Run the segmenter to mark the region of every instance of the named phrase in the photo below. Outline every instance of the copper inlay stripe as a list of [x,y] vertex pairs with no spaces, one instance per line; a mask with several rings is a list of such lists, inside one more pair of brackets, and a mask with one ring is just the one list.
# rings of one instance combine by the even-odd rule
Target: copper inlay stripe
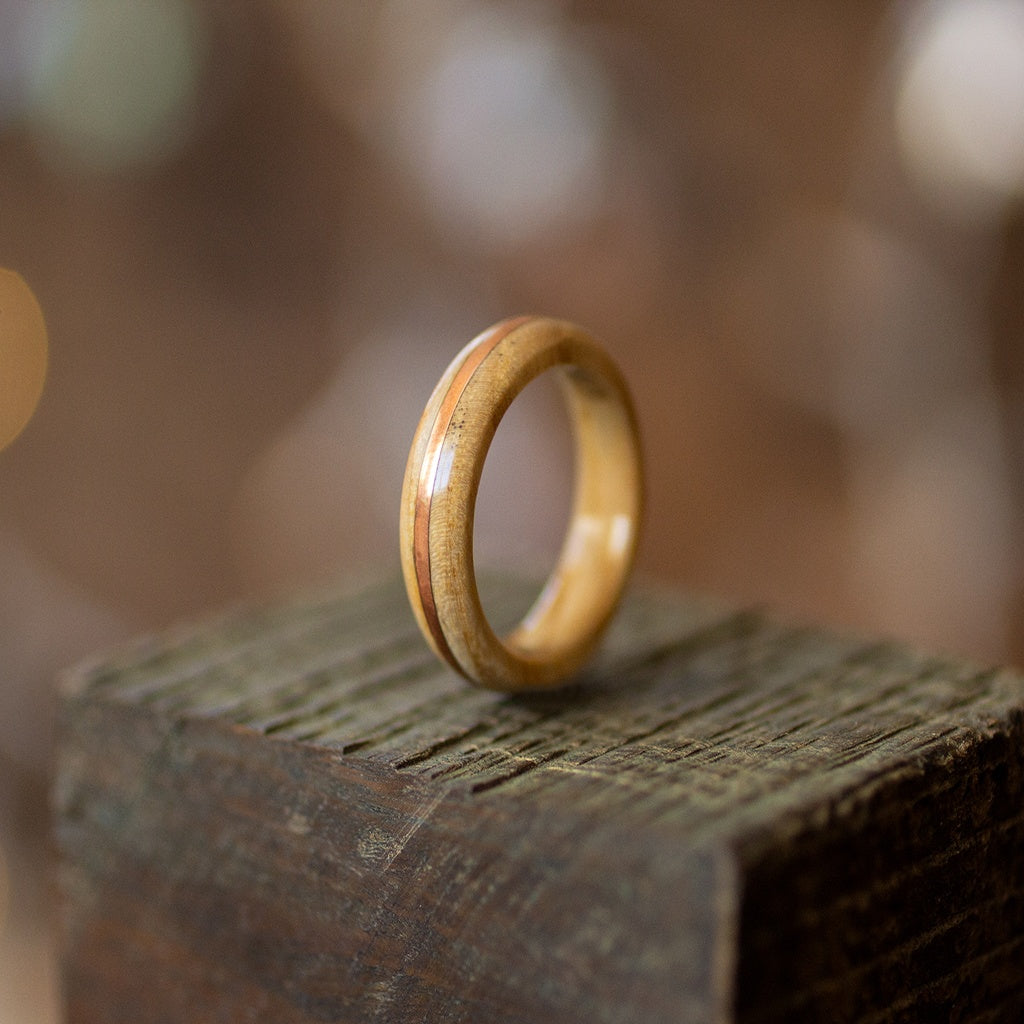
[[417,488],[414,516],[414,558],[415,572],[421,606],[432,637],[441,655],[458,671],[463,671],[450,648],[440,623],[432,587],[429,539],[432,494],[442,449],[447,436],[456,407],[466,387],[476,371],[491,352],[514,330],[535,317],[523,316],[500,323],[472,349],[455,375],[442,401],[433,424],[421,467]]

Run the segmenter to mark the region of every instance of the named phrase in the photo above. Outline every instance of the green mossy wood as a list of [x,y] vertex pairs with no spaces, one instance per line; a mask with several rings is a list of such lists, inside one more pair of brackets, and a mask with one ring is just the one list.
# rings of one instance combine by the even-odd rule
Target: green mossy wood
[[[985,670],[900,647],[779,625],[761,615],[646,592],[629,598],[598,661],[576,687],[543,696],[510,697],[471,688],[432,658],[419,636],[398,582],[346,595],[241,614],[147,641],[73,674],[64,689],[55,812],[59,852],[64,981],[68,1024],[169,1022],[579,1022],[1010,1021],[1024,1018],[1024,682],[1012,672]],[[520,585],[492,585],[492,608],[519,601]]]

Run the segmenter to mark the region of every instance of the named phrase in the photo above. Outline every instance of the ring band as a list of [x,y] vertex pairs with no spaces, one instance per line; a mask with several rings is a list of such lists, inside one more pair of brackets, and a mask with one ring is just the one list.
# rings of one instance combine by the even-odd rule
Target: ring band
[[[591,654],[616,608],[635,555],[642,504],[643,481],[639,434],[632,402],[618,368],[591,337],[571,323],[539,317],[520,317],[497,324],[474,339],[453,360],[433,392],[416,431],[405,474],[401,512],[401,554],[407,592],[421,630],[437,655],[474,683],[494,690],[521,691],[553,687],[575,675]],[[486,455],[502,416],[527,383],[551,368],[559,374],[575,437],[575,482],[569,526],[556,567],[524,620],[500,641],[485,618],[477,589],[473,560],[473,529],[475,502]]]

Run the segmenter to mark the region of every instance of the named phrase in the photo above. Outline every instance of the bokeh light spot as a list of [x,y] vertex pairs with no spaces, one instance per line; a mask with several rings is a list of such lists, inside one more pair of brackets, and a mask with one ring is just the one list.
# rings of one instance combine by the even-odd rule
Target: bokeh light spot
[[42,392],[47,370],[47,332],[41,308],[31,290],[18,273],[0,268],[0,449],[6,447],[24,428],[35,410]]
[[204,47],[202,28],[195,9],[182,0],[46,0],[37,10],[30,36],[30,113],[34,127],[59,160],[103,171],[158,160],[173,151],[187,135],[192,118]]
[[31,22],[32,0],[5,0],[0,6],[0,131],[21,117],[25,106],[26,77],[25,28]]
[[901,76],[896,109],[896,125],[904,163],[925,192],[953,215],[963,219],[984,219],[998,212],[1009,199],[1024,194],[1024,4],[1017,0],[951,0],[926,10],[919,23],[911,24],[909,48]]
[[587,219],[601,206],[609,143],[610,90],[599,64],[576,39],[545,18],[517,16],[501,8],[482,7],[468,11],[458,22],[417,96],[413,136],[409,139],[417,166],[437,213],[488,241],[523,242]]

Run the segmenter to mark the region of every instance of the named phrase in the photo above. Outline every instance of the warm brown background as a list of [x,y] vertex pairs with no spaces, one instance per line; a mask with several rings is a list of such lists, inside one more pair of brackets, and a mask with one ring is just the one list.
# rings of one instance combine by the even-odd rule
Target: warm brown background
[[[302,0],[79,0],[70,4],[9,0],[0,10],[0,264],[18,270],[34,288],[49,321],[52,369],[36,416],[0,462],[0,916],[0,1022],[54,1020],[53,969],[37,881],[54,674],[66,663],[126,636],[235,601],[397,568],[397,500],[407,445],[429,390],[452,354],[489,322],[524,310],[574,318],[606,341],[633,384],[645,432],[651,493],[641,564],[648,575],[813,619],[1001,661],[1024,658],[1021,582],[1024,276],[1024,82],[1024,6],[1015,0],[930,5],[867,3],[531,3],[431,0],[358,5]],[[478,541],[483,558],[544,563],[564,516],[568,451],[559,412],[542,392],[515,413],[488,468]]]

